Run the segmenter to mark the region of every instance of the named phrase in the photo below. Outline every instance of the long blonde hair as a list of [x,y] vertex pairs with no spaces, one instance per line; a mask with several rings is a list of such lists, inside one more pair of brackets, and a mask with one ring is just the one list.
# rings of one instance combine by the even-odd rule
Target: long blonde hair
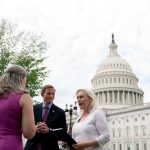
[[[93,92],[91,90],[83,88],[80,88],[82,89],[78,89],[76,92],[76,95],[81,91],[85,92],[87,96],[88,96],[91,101],[89,108],[89,112],[93,112],[96,108],[97,109],[95,100],[95,96]],[[81,109],[80,111],[80,115],[82,115],[83,111]]]
[[5,70],[3,75],[0,78],[0,96],[6,95],[7,94],[13,91],[17,91],[16,92],[18,91],[24,93],[29,93],[29,91],[23,86],[21,82],[20,77],[25,78],[26,76],[26,71],[22,66],[16,65],[12,65],[9,67],[5,69],[7,70]]

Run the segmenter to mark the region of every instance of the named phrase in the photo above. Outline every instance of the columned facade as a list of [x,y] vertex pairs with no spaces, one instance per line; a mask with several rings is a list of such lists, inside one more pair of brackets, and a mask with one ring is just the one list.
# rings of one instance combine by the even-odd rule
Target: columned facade
[[105,150],[150,150],[150,103],[144,104],[143,99],[144,92],[140,88],[138,85],[138,79],[133,72],[131,67],[126,60],[120,57],[117,51],[117,46],[114,41],[114,37],[112,34],[112,42],[109,46],[110,50],[109,54],[105,60],[101,62],[97,69],[96,73],[91,81],[92,83],[92,91],[95,92],[97,105],[101,108],[106,112],[107,118],[109,125],[110,130],[111,138],[109,143],[105,145]]
[[150,148],[150,103],[146,103],[148,104],[136,105],[135,105],[128,107],[125,108],[108,111],[107,112],[107,119],[109,124],[111,136],[110,134],[110,141],[109,143],[105,145],[105,150],[149,150]]

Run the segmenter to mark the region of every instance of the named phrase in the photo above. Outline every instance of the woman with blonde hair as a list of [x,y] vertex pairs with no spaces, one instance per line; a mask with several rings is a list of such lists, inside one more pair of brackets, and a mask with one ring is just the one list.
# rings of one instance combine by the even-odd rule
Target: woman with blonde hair
[[106,117],[103,111],[96,108],[95,97],[94,93],[91,91],[87,89],[78,89],[76,92],[77,102],[80,109],[80,115],[74,124],[72,130],[72,136],[78,143],[73,145],[74,149],[77,150],[103,150],[103,145],[108,142],[110,137],[109,133],[108,124],[106,118]]
[[35,133],[35,128],[33,110],[32,98],[30,97],[29,92],[25,87],[26,83],[26,72],[24,68],[18,65],[12,65],[6,69],[4,73],[0,78],[0,150],[23,150],[22,137],[23,133],[24,137],[28,139],[33,137]]

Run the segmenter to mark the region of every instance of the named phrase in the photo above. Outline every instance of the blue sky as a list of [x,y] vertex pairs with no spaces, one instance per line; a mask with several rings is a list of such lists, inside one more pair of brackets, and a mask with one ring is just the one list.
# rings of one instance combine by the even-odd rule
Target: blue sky
[[[150,38],[150,1],[148,0],[98,0],[12,0],[0,0],[0,16],[11,21],[12,23],[16,23],[21,29],[38,33],[44,36],[49,44],[49,48],[47,52],[48,58],[45,63],[47,67],[51,70],[48,79],[44,82],[45,84],[49,83],[54,85],[57,90],[55,102],[57,105],[64,108],[66,103],[70,104],[76,100],[74,94],[77,89],[82,87],[91,88],[91,80],[95,74],[98,66],[106,57],[109,52],[109,45],[111,42],[111,37],[112,31],[115,35],[115,41],[118,46],[118,53],[129,62],[134,72],[139,79],[139,85],[145,93],[144,100],[146,102],[150,102],[150,96],[149,92],[150,86],[150,75],[149,62],[150,46],[149,42]],[[42,100],[39,96],[37,99]]]

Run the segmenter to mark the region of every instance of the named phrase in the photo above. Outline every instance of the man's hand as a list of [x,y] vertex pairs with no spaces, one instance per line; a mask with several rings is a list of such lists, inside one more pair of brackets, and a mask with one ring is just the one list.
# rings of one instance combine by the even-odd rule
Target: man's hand
[[44,133],[49,133],[49,129],[45,123],[43,122],[38,122],[36,125],[36,132],[39,133],[39,132]]

